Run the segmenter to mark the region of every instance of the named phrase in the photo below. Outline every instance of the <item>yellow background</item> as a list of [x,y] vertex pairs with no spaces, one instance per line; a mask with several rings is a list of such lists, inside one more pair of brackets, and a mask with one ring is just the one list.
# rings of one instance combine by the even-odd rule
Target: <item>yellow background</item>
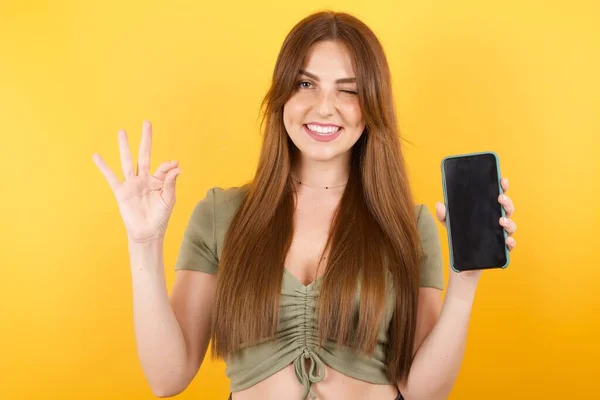
[[[0,391],[2,399],[153,399],[138,362],[133,335],[131,281],[125,231],[111,191],[90,157],[97,151],[121,177],[116,131],[127,129],[135,158],[144,118],[154,123],[153,169],[162,161],[178,159],[183,171],[178,180],[178,201],[165,242],[165,268],[170,289],[174,276],[173,267],[185,225],[194,206],[210,186],[234,186],[252,177],[259,151],[258,106],[267,88],[281,43],[292,26],[309,13],[326,7],[354,13],[371,27],[382,40],[392,69],[394,90],[409,168],[417,200],[431,208],[442,198],[440,162],[445,155],[488,150],[497,151],[516,206],[517,246],[508,269],[484,272],[474,305],[465,359],[451,399],[586,399],[596,397],[600,350],[600,275],[598,238],[600,181],[600,7],[596,1],[334,1],[285,2],[261,0],[253,2],[114,1],[4,2],[0,5],[0,166],[2,177],[0,237],[1,268]],[[229,391],[223,363],[206,362],[181,399],[225,399]],[[440,224],[443,250],[448,263],[447,237]]]

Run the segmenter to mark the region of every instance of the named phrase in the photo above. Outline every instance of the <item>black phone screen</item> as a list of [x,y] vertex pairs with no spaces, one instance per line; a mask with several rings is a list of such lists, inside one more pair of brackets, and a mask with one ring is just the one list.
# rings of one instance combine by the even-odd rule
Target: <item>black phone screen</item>
[[447,213],[453,266],[457,271],[496,268],[504,268],[508,263],[504,232],[504,227],[500,225],[499,220],[502,215],[502,206],[498,200],[500,194],[498,165],[495,155],[490,153],[450,157],[444,160],[443,167]]

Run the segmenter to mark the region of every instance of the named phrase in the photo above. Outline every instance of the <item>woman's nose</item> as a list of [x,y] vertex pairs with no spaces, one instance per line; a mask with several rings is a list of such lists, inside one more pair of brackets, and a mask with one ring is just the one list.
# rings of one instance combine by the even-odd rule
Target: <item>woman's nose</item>
[[335,109],[334,99],[334,95],[332,93],[324,91],[320,95],[318,99],[318,105],[317,103],[318,113],[322,116],[328,116],[333,114]]

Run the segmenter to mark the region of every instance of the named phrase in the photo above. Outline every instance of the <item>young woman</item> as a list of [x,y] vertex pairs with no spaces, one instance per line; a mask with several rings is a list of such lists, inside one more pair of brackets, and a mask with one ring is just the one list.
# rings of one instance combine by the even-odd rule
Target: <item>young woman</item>
[[[469,318],[480,270],[458,274],[450,270],[447,292],[442,305],[441,294],[444,284],[440,243],[435,220],[425,204],[414,204],[399,141],[388,65],[381,45],[373,32],[355,17],[344,13],[318,12],[299,22],[286,37],[276,63],[271,88],[264,100],[264,140],[255,179],[239,187],[210,189],[192,212],[177,259],[175,284],[168,298],[163,265],[163,238],[175,201],[175,182],[180,170],[176,162],[163,163],[150,175],[151,125],[145,121],[136,173],[134,169],[125,131],[118,132],[124,179],[122,184],[97,154],[93,158],[115,193],[128,233],[133,285],[134,320],[137,349],[144,372],[155,395],[162,397],[174,395],[185,389],[199,370],[210,341],[212,356],[226,359],[233,400],[293,399],[446,399],[455,380],[463,355]],[[515,208],[508,197],[498,199],[510,217]],[[501,223],[510,235],[517,227],[510,218]],[[437,204],[437,219],[444,225],[445,206]],[[512,251],[515,242],[510,236],[506,243]],[[507,179],[502,180],[504,191],[508,189]]]

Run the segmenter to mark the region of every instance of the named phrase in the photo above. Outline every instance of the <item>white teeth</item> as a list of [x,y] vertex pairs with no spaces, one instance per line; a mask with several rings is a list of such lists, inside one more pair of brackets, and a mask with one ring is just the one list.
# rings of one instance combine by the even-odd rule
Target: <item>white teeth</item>
[[324,127],[316,125],[308,124],[307,125],[307,126],[310,130],[319,134],[323,134],[326,135],[331,134],[336,132],[341,128],[339,127]]

